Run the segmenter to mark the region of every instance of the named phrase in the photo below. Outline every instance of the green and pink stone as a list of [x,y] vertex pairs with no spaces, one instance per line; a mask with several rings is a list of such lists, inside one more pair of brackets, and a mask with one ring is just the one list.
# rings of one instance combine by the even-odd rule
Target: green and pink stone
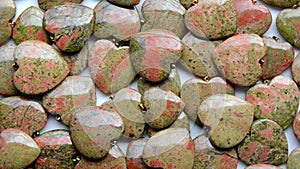
[[10,38],[12,34],[12,28],[11,24],[12,20],[14,17],[16,13],[16,5],[14,1],[12,0],[3,0],[1,1],[0,12],[0,45],[1,45],[10,39]]
[[300,114],[299,111],[294,119],[293,124],[293,126],[292,124],[294,134],[299,141],[300,141]]
[[298,54],[295,58],[292,64],[291,69],[292,76],[295,82],[299,85],[300,83],[300,54]]
[[300,2],[300,0],[261,0],[265,3],[273,6],[284,8],[288,8],[294,6],[292,5],[297,5],[298,2]]
[[127,168],[130,169],[149,169],[143,160],[143,150],[148,140],[149,139],[140,139],[138,140],[134,140],[130,141],[127,147],[126,152],[126,160]]
[[57,6],[64,5],[67,3],[78,3],[78,4],[82,2],[84,0],[38,0],[38,4],[41,9],[46,10],[53,8]]
[[296,147],[291,153],[289,157],[288,158],[287,165],[287,169],[295,169],[300,168],[300,162],[299,164],[300,154],[300,147]]

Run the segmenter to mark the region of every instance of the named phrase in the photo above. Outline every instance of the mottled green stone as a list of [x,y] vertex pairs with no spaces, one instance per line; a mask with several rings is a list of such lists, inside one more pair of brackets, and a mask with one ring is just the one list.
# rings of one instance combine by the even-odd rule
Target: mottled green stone
[[95,21],[94,36],[95,36],[100,39],[105,39],[114,37],[118,40],[128,40],[129,37],[139,32],[140,32],[141,25],[140,18],[138,11],[135,7],[131,8],[125,8],[117,6],[113,4],[112,4],[106,0],[102,0],[95,6],[94,10],[95,14]]
[[51,114],[55,116],[60,116],[63,123],[68,126],[70,125],[70,115],[75,111],[82,107],[89,106],[96,106],[96,89],[94,83],[90,77],[80,76],[68,76],[63,82],[54,89],[43,96],[43,104],[47,111]]
[[21,169],[25,168],[35,160],[39,155],[41,151],[39,147],[31,137],[22,131],[21,130],[10,128],[12,129],[7,129],[1,132],[0,135],[0,168],[3,169]]
[[138,140],[134,140],[130,141],[127,147],[126,152],[126,157],[127,169],[148,169],[147,165],[144,162],[142,156],[143,158],[143,151],[144,147],[146,144],[148,140],[149,139],[140,139]]
[[46,32],[43,27],[43,21],[44,13],[40,8],[33,6],[31,6],[23,11],[19,16],[15,23],[15,25],[13,29],[13,32],[12,37],[16,44],[19,44],[24,41],[29,40],[38,40],[49,43],[50,41],[49,36]]
[[41,135],[35,138],[34,139],[34,140],[41,149],[41,153],[39,157],[37,158],[33,164],[34,168],[37,169],[52,169],[56,168],[73,169],[74,167],[73,157],[76,153],[76,150],[72,143],[70,136],[69,131],[63,130],[52,130],[41,134]]
[[254,109],[254,115],[256,119],[268,119],[272,120],[276,122],[284,129],[289,127],[293,121],[296,115],[298,109],[299,103],[299,93],[298,88],[295,82],[287,76],[280,75],[273,78],[269,84],[259,84],[252,87],[247,91],[246,98],[247,101],[252,104],[252,106]]
[[279,32],[284,38],[287,41],[293,45],[298,48],[300,48],[300,31],[299,27],[300,17],[300,9],[299,7],[295,9],[283,9],[278,15],[276,19],[276,25]]
[[13,66],[15,62],[14,55],[14,51],[16,47],[16,45],[8,44],[10,45],[4,45],[0,47],[0,90],[0,94],[5,96],[9,96],[17,94],[18,92],[13,82],[13,77],[15,72],[15,68]]
[[262,119],[256,121],[252,124],[250,133],[246,137],[238,146],[238,155],[240,159],[244,162],[249,165],[251,164],[264,163],[275,165],[279,165],[283,164],[287,161],[288,157],[288,146],[287,139],[283,130],[277,123],[271,120],[266,119]]
[[192,169],[194,161],[194,144],[190,136],[188,131],[184,128],[171,128],[162,131],[158,133],[149,139],[146,144],[143,151],[143,160],[149,167],[156,168],[179,168]]
[[187,32],[184,21],[184,15],[186,11],[184,7],[176,0],[145,0],[142,7],[142,13],[145,19],[145,22],[142,27],[141,31],[145,31],[153,29],[164,29],[172,32],[178,36],[181,39]]
[[293,126],[292,124],[294,134],[299,141],[300,141],[300,114],[299,111],[294,119],[293,124]]
[[19,129],[31,136],[33,136],[34,133],[39,131],[45,127],[47,122],[47,115],[44,109],[40,103],[36,101],[27,99],[23,97],[17,96],[12,96],[10,97],[6,97],[0,100],[0,132],[6,129],[10,128],[14,128]]
[[141,0],[108,0],[108,1],[117,5],[129,7],[131,6],[138,5],[140,1]]
[[180,96],[183,101],[185,105],[184,111],[190,119],[194,122],[199,123],[198,115],[197,114],[199,105],[208,97],[215,94],[229,94],[234,95],[234,88],[228,83],[223,79],[219,77],[215,77],[207,81],[205,81],[201,79],[195,78],[188,80],[183,84],[180,92]]
[[142,97],[142,103],[144,106],[146,110],[145,115],[145,120],[148,125],[153,128],[158,129],[162,129],[167,127],[173,123],[178,117],[180,115],[184,108],[185,104],[179,97],[170,91],[163,90],[158,88],[152,88],[148,90],[147,90]]
[[89,40],[92,33],[93,33],[95,17],[93,9],[83,5],[77,4],[72,3],[72,4],[57,6],[48,10],[45,12],[43,21],[44,29],[51,34],[52,34],[53,40],[58,48],[62,51],[71,53],[80,51],[84,47],[85,43]]
[[198,112],[198,117],[202,124],[208,128],[209,138],[212,144],[219,148],[231,148],[237,145],[244,139],[248,132],[250,128],[253,121],[254,114],[254,110],[251,105],[251,104],[235,96],[230,95],[226,94],[216,94],[209,97],[202,102],[199,107]]
[[184,16],[185,20],[185,24],[188,30],[196,36],[201,38],[216,39],[227,37],[234,34],[237,29],[237,23],[236,12],[233,4],[233,0],[208,0],[204,1],[200,1],[195,5],[188,9]]
[[1,21],[0,19],[0,45],[4,43],[9,40],[12,34],[12,28],[8,21]]
[[287,169],[296,169],[300,168],[300,162],[299,164],[300,158],[300,147],[298,147],[293,150],[288,158],[287,165]]
[[300,0],[261,0],[267,4],[278,7],[285,8],[292,7],[293,5],[297,5],[298,2],[300,2]]
[[291,70],[292,76],[295,82],[299,85],[300,85],[300,54],[298,54],[294,59],[293,64],[292,62]]
[[2,0],[0,4],[0,45],[7,41],[11,37],[12,33],[12,28],[10,24],[8,23],[12,20],[16,13],[16,5],[14,1],[12,0]]
[[44,10],[47,10],[55,7],[56,6],[65,5],[63,4],[72,3],[78,3],[78,4],[82,2],[84,0],[38,0],[39,7]]
[[25,94],[32,95],[44,93],[52,89],[65,79],[69,72],[68,65],[59,54],[53,47],[44,42],[39,41],[35,40],[29,40],[23,42],[17,46],[15,50],[14,55],[16,62],[19,67],[14,74],[14,84],[18,90]]
[[200,39],[195,36],[189,32],[183,37],[182,42],[184,45],[183,52],[182,56],[180,60],[181,66],[182,64],[184,68],[192,73],[197,76],[204,77],[214,77],[218,75],[218,71],[215,65],[214,64],[212,57],[217,54],[215,52],[215,47],[222,42],[218,41],[211,41]]

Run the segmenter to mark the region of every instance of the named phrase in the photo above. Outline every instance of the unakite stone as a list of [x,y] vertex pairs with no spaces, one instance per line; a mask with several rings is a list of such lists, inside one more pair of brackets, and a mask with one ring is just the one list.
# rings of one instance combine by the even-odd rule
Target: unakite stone
[[207,135],[205,133],[200,135],[194,139],[195,150],[194,165],[193,169],[215,168],[218,169],[230,169],[237,168],[238,162],[238,160],[237,153],[235,149],[225,150],[219,150],[212,146]]
[[143,93],[151,88],[156,87],[160,88],[164,90],[168,90],[174,93],[179,96],[181,85],[180,77],[178,72],[176,68],[172,68],[169,76],[167,79],[159,83],[152,83],[147,81],[142,78],[141,77],[138,81],[138,89],[141,94],[143,94]]
[[142,97],[142,103],[146,110],[145,115],[145,120],[147,124],[151,127],[155,129],[161,129],[167,127],[173,123],[178,117],[180,115],[184,108],[185,104],[179,97],[170,91],[163,90],[158,88],[152,88],[148,90],[147,90]]
[[143,160],[149,167],[156,168],[179,168],[192,169],[194,161],[194,144],[187,130],[183,128],[172,128],[161,131],[149,139],[144,147],[143,154]]
[[4,45],[0,47],[0,90],[0,94],[5,96],[9,96],[14,95],[18,93],[18,91],[14,85],[13,81],[13,77],[15,72],[14,64],[15,62],[14,55],[14,51],[16,47],[16,45],[10,44],[6,45]]
[[89,39],[93,31],[95,18],[93,9],[83,5],[75,4],[65,5],[57,6],[46,11],[44,17],[43,23],[45,30],[51,34],[52,38],[56,45],[61,51],[65,52],[69,52],[71,53],[80,51],[84,46]]
[[38,0],[38,4],[41,9],[46,10],[53,8],[57,6],[63,5],[67,3],[80,3],[84,0]]
[[10,22],[14,17],[16,13],[16,5],[14,1],[12,0],[3,0],[1,1],[0,10],[0,45],[9,40],[12,34],[12,28],[10,24]]
[[288,158],[287,165],[287,169],[296,169],[300,168],[300,162],[299,164],[300,154],[300,147],[298,147],[293,150]]
[[265,36],[263,39],[264,43],[267,48],[267,50],[265,58],[265,62],[267,62],[263,65],[267,67],[264,74],[262,78],[265,79],[271,78],[280,74],[284,72],[293,63],[294,59],[294,48],[289,43],[285,42],[278,42],[280,41],[273,38]]
[[132,6],[139,4],[140,0],[107,0],[110,1],[112,3],[116,4],[117,5],[129,7]]
[[280,75],[275,77],[271,80],[270,84],[259,84],[252,87],[247,91],[246,98],[247,101],[252,104],[252,106],[254,109],[254,115],[256,119],[268,119],[272,120],[276,122],[284,129],[288,128],[293,121],[293,120],[296,115],[298,109],[299,103],[299,93],[298,88],[295,82],[287,76]]
[[118,145],[113,145],[110,149],[108,153],[104,158],[99,161],[92,161],[88,159],[84,158],[75,166],[75,169],[126,169],[126,161],[124,153],[121,150]]
[[25,168],[35,160],[39,155],[41,151],[39,147],[31,137],[22,131],[17,129],[10,128],[5,130],[0,133],[0,164],[0,168],[5,169],[20,169]]
[[114,93],[123,88],[128,87],[135,77],[137,73],[135,71],[132,64],[131,59],[130,61],[129,47],[121,47],[117,48],[113,43],[107,40],[97,40],[92,46],[89,54],[88,61],[88,68],[92,78],[95,84],[100,90],[102,93],[107,94]]
[[299,85],[300,83],[300,54],[298,54],[294,59],[293,64],[292,62],[291,70],[292,76],[295,82]]
[[249,165],[251,164],[264,163],[275,165],[279,165],[283,164],[287,161],[288,155],[288,146],[287,139],[282,128],[275,122],[271,120],[267,119],[263,119],[255,121],[252,125],[250,133],[246,137],[238,146],[238,155],[240,159],[244,162]]
[[142,29],[141,31],[145,31],[153,29],[164,29],[172,32],[178,36],[181,39],[187,32],[184,21],[184,15],[186,11],[184,7],[176,0],[163,0],[165,1],[157,0],[145,0],[142,7],[142,13],[145,19],[145,23],[143,24]]
[[261,0],[264,2],[270,5],[284,8],[292,7],[293,5],[297,5],[298,2],[300,2],[300,0]]
[[44,93],[52,89],[65,79],[69,72],[68,65],[54,48],[46,43],[41,41],[33,40],[29,40],[23,42],[17,46],[15,50],[14,55],[16,62],[19,67],[14,74],[14,84],[18,90],[25,94],[31,95]]
[[76,154],[76,150],[73,144],[72,143],[70,136],[69,131],[63,130],[51,130],[53,131],[48,131],[35,138],[34,139],[34,140],[41,149],[41,153],[39,157],[37,158],[33,164],[34,168],[36,169],[57,168],[62,168],[69,169],[74,168],[73,156]]
[[41,130],[46,125],[47,121],[47,115],[44,109],[41,104],[36,101],[27,99],[19,96],[12,96],[10,97],[6,97],[0,100],[0,132],[6,129],[10,128],[14,128],[19,129],[23,131],[29,135],[32,136],[37,132]]
[[294,119],[293,124],[293,130],[294,134],[299,141],[300,141],[300,113],[298,113]]
[[246,169],[283,169],[281,168],[280,167],[268,164],[254,164],[252,165],[251,165],[245,168]]
[[23,11],[19,16],[15,23],[13,30],[12,38],[16,44],[19,44],[24,41],[29,40],[38,40],[49,43],[50,41],[49,36],[46,32],[43,27],[43,21],[44,13],[40,8],[33,6],[31,6]]
[[143,151],[144,147],[146,144],[148,140],[149,139],[141,139],[137,140],[134,140],[130,141],[127,147],[126,152],[126,160],[127,168],[130,169],[146,169],[148,168],[146,164],[144,163],[143,158]]
[[106,0],[102,0],[95,6],[94,10],[95,14],[95,21],[94,36],[95,36],[100,39],[115,38],[118,40],[128,40],[129,37],[139,32],[140,32],[141,25],[139,13],[135,7],[131,8],[125,8],[117,6],[113,4],[112,4]]
[[255,34],[240,34],[229,38],[216,47],[216,52],[217,54],[213,59],[218,69],[223,76],[225,78],[232,83],[236,85],[243,86],[250,86],[256,83],[262,76],[264,72],[262,65],[264,61],[263,59],[267,52],[267,48],[264,44],[263,39],[259,36]]
[[124,130],[124,124],[120,115],[116,112],[111,110],[109,111],[105,110],[101,107],[93,106],[88,106],[79,109],[72,113],[70,123],[71,138],[77,150],[83,155],[88,158],[93,159],[99,159],[105,157],[108,153],[111,146],[111,142],[119,138],[122,134]]
[[239,144],[246,136],[250,128],[253,121],[254,114],[254,110],[251,105],[251,104],[235,96],[230,95],[226,94],[216,94],[209,97],[202,102],[199,107],[198,112],[198,117],[203,125],[207,127],[209,130],[208,132],[209,138],[212,144],[219,148],[231,148]]
[[276,19],[276,25],[279,32],[284,38],[287,41],[292,45],[298,48],[300,48],[300,34],[299,30],[300,14],[300,9],[299,7],[295,9],[283,9],[278,15]]
[[256,1],[252,0],[233,0],[233,1],[237,16],[237,26],[238,24],[237,32],[240,33],[253,33],[261,35],[265,33],[270,28],[272,21],[272,15],[268,8],[265,6],[261,4],[257,4]]
[[217,45],[221,43],[222,42],[216,41],[211,41],[200,39],[195,36],[189,32],[183,37],[182,42],[184,45],[182,57],[180,60],[181,66],[182,64],[184,68],[192,73],[197,76],[204,77],[214,77],[218,75],[218,71],[212,59],[213,56],[216,55],[215,48]]
[[43,96],[43,104],[47,111],[51,114],[55,116],[59,116],[64,124],[68,126],[70,125],[70,115],[75,111],[82,107],[89,106],[96,106],[96,89],[94,83],[90,77],[80,76],[68,76],[61,84],[54,89]]
[[185,9],[188,9],[194,5],[198,3],[198,0],[180,0],[181,5],[185,7]]
[[218,39],[230,36],[236,32],[237,28],[237,21],[236,12],[234,7],[233,0],[208,0],[206,1],[200,1],[195,5],[188,9],[184,16],[185,18],[185,24],[188,30],[196,36],[202,38],[207,38],[211,40],[214,39]]
[[164,80],[169,76],[171,69],[170,65],[177,62],[181,58],[183,46],[179,38],[173,33],[166,30],[160,30],[154,29],[156,30],[150,30],[146,32],[137,33],[131,37],[130,42],[130,57],[133,65],[135,69],[139,74],[142,77],[146,80],[152,82],[160,82]]
[[201,79],[197,78],[195,78],[188,80],[183,84],[180,92],[180,96],[183,101],[185,105],[184,111],[190,119],[194,122],[195,122],[199,123],[198,114],[198,109],[200,104],[208,97],[215,94],[229,94],[234,95],[234,88],[228,83],[223,79],[219,77],[216,77],[209,80],[210,81],[205,81]]
[[77,53],[73,54],[61,53],[61,54],[64,59],[68,64],[70,71],[69,75],[79,75],[87,66],[89,51],[89,47],[87,42],[82,49]]

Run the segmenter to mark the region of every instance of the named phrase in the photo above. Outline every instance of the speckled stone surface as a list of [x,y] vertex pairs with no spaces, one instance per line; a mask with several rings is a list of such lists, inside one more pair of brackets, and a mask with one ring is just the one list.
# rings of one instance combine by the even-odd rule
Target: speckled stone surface
[[293,7],[291,6],[298,4],[296,3],[300,2],[300,0],[261,0],[264,2],[270,5],[271,5],[284,8]]
[[234,95],[234,88],[223,79],[219,77],[215,77],[206,82],[206,81],[203,80],[198,78],[194,78],[186,81],[182,86],[180,93],[181,98],[185,104],[184,112],[186,113],[189,118],[190,119],[194,122],[195,122],[199,123],[198,116],[197,114],[199,105],[208,97],[215,94],[229,94]]
[[293,131],[297,139],[300,141],[300,114],[299,111],[294,119],[293,124]]
[[75,167],[75,169],[126,169],[126,161],[124,153],[121,150],[118,146],[119,145],[113,145],[110,149],[107,156],[102,159],[101,161],[97,162],[91,161],[85,158],[82,159]]
[[134,67],[141,77],[148,81],[155,82],[160,82],[164,80],[169,76],[170,72],[170,65],[177,62],[181,58],[183,46],[179,38],[173,33],[166,30],[151,30],[146,32],[142,32],[134,35],[130,40],[130,57]]
[[196,5],[189,8],[185,14],[185,23],[188,30],[199,38],[218,39],[223,38],[234,34],[237,29],[237,21],[236,12],[233,4],[233,0],[207,0],[205,1],[199,1]]
[[70,116],[72,112],[82,107],[89,106],[96,106],[96,89],[94,83],[90,77],[80,76],[68,76],[61,84],[47,94],[43,96],[43,104],[46,110],[51,114],[55,116],[60,116],[62,121],[65,125],[69,126],[70,122]]
[[137,86],[140,93],[143,94],[143,93],[151,88],[156,87],[160,88],[164,90],[168,90],[179,96],[181,85],[181,80],[178,72],[176,68],[173,69],[172,68],[169,77],[165,80],[157,84],[156,83],[152,83],[148,82],[142,78],[139,79],[138,82]]
[[61,54],[64,59],[68,64],[70,71],[69,75],[79,75],[87,66],[89,51],[89,47],[87,42],[82,49],[77,53],[73,54],[61,53]]
[[216,55],[215,51],[215,47],[220,43],[222,42],[218,41],[211,41],[200,39],[195,36],[189,32],[183,37],[182,42],[184,45],[182,57],[180,60],[181,66],[182,64],[184,68],[192,73],[197,76],[204,77],[214,77],[218,75],[218,71],[212,59],[212,55]]
[[285,39],[287,41],[293,45],[298,48],[300,48],[300,37],[299,24],[298,24],[300,20],[300,9],[299,7],[295,9],[283,9],[278,15],[276,19],[276,25],[279,32]]
[[167,127],[173,123],[181,113],[183,111],[185,104],[179,97],[170,91],[166,91],[158,88],[152,88],[148,90],[147,90],[142,97],[142,103],[146,109],[145,116],[144,115],[145,121],[150,127],[157,129],[161,129]]
[[0,99],[0,132],[6,129],[11,128],[16,128],[21,130],[31,136],[36,132],[41,131],[39,130],[43,129],[47,122],[47,115],[44,109],[41,104],[36,101],[27,99],[23,97],[17,96],[10,96],[12,97],[7,97]]
[[226,94],[216,94],[209,97],[202,102],[199,107],[198,112],[198,117],[203,125],[209,129],[209,138],[212,144],[220,148],[231,148],[237,145],[244,139],[248,132],[250,128],[253,121],[254,114],[254,110],[251,105],[251,104],[235,96],[230,95]]
[[197,3],[198,1],[195,3],[194,1],[196,0],[180,0],[181,5],[184,7],[186,8],[184,9],[188,9],[192,6]]
[[41,151],[37,144],[34,141],[31,137],[22,131],[17,129],[11,129],[13,128],[2,131],[0,134],[0,144],[0,168],[5,169],[9,169],[13,168],[16,169],[21,168],[25,168],[35,160],[39,155]]
[[118,139],[122,134],[124,130],[124,124],[121,117],[117,112],[104,110],[102,107],[92,106],[87,106],[89,107],[84,107],[72,113],[70,123],[71,138],[77,150],[83,155],[88,158],[94,159],[98,159],[102,158],[107,155],[110,149],[112,141]]
[[248,166],[244,169],[283,169],[281,168],[280,167],[268,164],[255,164]]
[[293,150],[288,158],[287,165],[287,169],[296,169],[300,168],[300,162],[299,164],[300,158],[300,147],[298,147]]
[[41,149],[41,153],[40,155],[35,161],[33,165],[35,169],[50,169],[59,168],[70,169],[74,168],[73,156],[77,153],[76,152],[74,145],[72,143],[70,136],[69,131],[60,129],[61,130],[54,130],[48,131],[35,138],[34,139],[34,140]]
[[219,150],[213,147],[210,142],[209,139],[206,134],[201,134],[192,141],[194,141],[195,149],[194,165],[193,169],[203,169],[207,168],[226,169],[230,169],[237,168],[238,163],[238,159],[236,150],[235,149],[225,150]]
[[80,3],[84,0],[38,0],[38,4],[41,9],[46,10],[50,9],[56,6],[63,5],[67,3]]
[[160,132],[155,135],[148,140],[144,148],[143,153],[143,160],[149,167],[156,168],[179,168],[192,169],[194,161],[194,144],[187,130],[183,128],[170,128],[172,129],[167,129]]
[[134,140],[130,141],[127,147],[126,152],[126,159],[127,169],[146,169],[148,168],[146,164],[144,162],[142,158],[143,156],[143,151],[144,147],[146,144],[148,140],[149,139],[140,139],[138,140]]
[[117,5],[129,7],[132,6],[139,4],[140,0],[107,0],[110,1],[112,3],[116,4]]
[[187,33],[187,30],[184,21],[184,15],[186,11],[184,7],[176,0],[163,0],[165,1],[157,0],[145,0],[142,6],[142,13],[145,19],[145,22],[142,27],[141,32],[146,31],[152,29],[165,29],[170,31],[177,35],[180,39]]
[[270,84],[259,84],[252,87],[247,91],[246,98],[247,101],[252,104],[252,106],[254,109],[254,114],[256,119],[270,119],[276,122],[284,129],[288,128],[293,121],[293,120],[296,115],[298,109],[299,101],[299,93],[298,88],[295,82],[287,76],[280,75],[273,78],[270,82]]
[[0,90],[0,94],[5,96],[9,96],[17,94],[18,92],[13,82],[13,78],[15,71],[13,65],[15,62],[14,55],[14,51],[16,47],[16,45],[10,44],[6,45],[4,45],[0,47]]
[[30,6],[21,13],[18,17],[15,23],[15,25],[13,29],[12,37],[15,43],[19,44],[24,41],[29,40],[38,40],[49,43],[50,41],[49,36],[46,32],[43,27],[43,22],[44,12],[39,8],[34,6]]
[[250,86],[254,84],[263,76],[264,70],[261,64],[264,57],[267,51],[267,47],[265,46],[261,37],[255,34],[240,34],[229,38],[216,47],[217,56],[213,58],[214,62],[222,75],[229,81],[234,84],[241,86]]
[[113,43],[107,40],[97,40],[93,45],[90,50],[88,61],[88,67],[91,77],[96,85],[100,90],[102,92],[106,94],[114,93],[123,88],[128,87],[133,80],[137,74],[134,69],[130,59],[129,48],[127,47],[121,47],[117,48]]
[[246,137],[241,143],[238,147],[238,155],[241,160],[247,164],[265,163],[274,165],[278,165],[283,164],[287,161],[288,155],[288,146],[287,139],[283,130],[277,123],[271,120],[266,119],[262,119],[256,121],[252,124],[250,133]]
[[300,54],[298,54],[294,59],[293,64],[292,62],[291,70],[292,76],[295,82],[299,85],[300,85]]
[[110,3],[106,0],[102,0],[95,6],[94,10],[95,14],[95,21],[94,36],[95,36],[100,39],[113,37],[119,40],[128,40],[129,37],[139,32],[141,27],[140,18],[139,14],[136,8],[126,8],[120,7]]
[[271,13],[267,7],[262,4],[258,4],[252,0],[233,0],[233,1],[237,16],[237,22],[238,26],[237,31],[239,33],[253,33],[261,35],[265,33],[270,28],[272,21],[272,17]]
[[46,31],[53,35],[53,40],[58,48],[62,51],[67,52],[77,52],[81,50],[85,44],[89,39],[93,31],[95,17],[93,9],[83,5],[73,3],[73,4],[57,6],[46,11],[44,15],[43,24]]
[[14,1],[12,0],[3,0],[1,1],[0,12],[0,45],[9,40],[12,34],[12,28],[10,24],[9,23],[10,20],[13,19],[16,13],[16,5]]
[[274,38],[265,36],[263,39],[265,46],[267,46],[267,50],[265,60],[266,64],[263,65],[266,66],[266,70],[262,78],[265,79],[271,78],[278,75],[282,73],[293,63],[294,59],[294,48],[289,43],[285,42],[276,41]]
[[35,40],[28,40],[30,41],[25,41],[18,45],[15,50],[14,55],[16,62],[19,67],[14,74],[14,83],[17,89],[23,93],[30,95],[39,94],[46,92],[52,89],[60,83],[68,75],[69,71],[67,63],[63,59],[52,46],[48,45],[47,43]]

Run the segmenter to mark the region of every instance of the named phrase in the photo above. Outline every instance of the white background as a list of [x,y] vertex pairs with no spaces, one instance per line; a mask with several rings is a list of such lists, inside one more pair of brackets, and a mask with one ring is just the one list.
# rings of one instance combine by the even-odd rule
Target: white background
[[[280,36],[276,27],[276,18],[281,9],[266,5],[271,11],[273,20],[270,29],[264,34],[271,37],[275,35],[281,39],[281,42],[285,40]],[[31,6],[38,6],[37,0],[15,0],[17,8],[17,12],[14,19],[15,21],[22,11]],[[289,151],[289,155],[293,149],[300,146],[300,142],[296,139],[293,133],[291,125],[285,132],[288,139]],[[42,132],[54,129],[63,128],[67,129],[65,126],[58,122],[50,115],[48,122],[46,126],[42,131]],[[108,100],[109,95],[103,95],[97,88],[97,105],[101,105],[104,102]],[[194,76],[187,72],[179,68],[180,77],[181,77],[182,84],[187,80],[194,77]],[[191,123],[191,135],[193,139],[201,133],[201,129],[197,126]],[[236,91],[236,96],[245,99],[245,94],[246,88],[241,88],[235,87]],[[118,141],[118,143],[123,151],[124,153],[126,150],[127,144],[129,140],[122,138]],[[99,1],[97,0],[84,0],[82,4],[94,8]],[[237,168],[242,169],[246,167],[240,160]],[[290,68],[282,74],[291,77]],[[80,75],[90,76],[88,70],[87,69]],[[90,47],[96,40],[93,36],[89,43]],[[141,0],[141,3],[137,6],[140,11],[143,0]],[[295,48],[295,56],[298,54],[299,50]],[[136,88],[136,81],[130,87]],[[282,164],[281,168],[286,168],[286,166]],[[11,39],[8,43],[14,43]],[[257,3],[261,3],[260,1]]]

